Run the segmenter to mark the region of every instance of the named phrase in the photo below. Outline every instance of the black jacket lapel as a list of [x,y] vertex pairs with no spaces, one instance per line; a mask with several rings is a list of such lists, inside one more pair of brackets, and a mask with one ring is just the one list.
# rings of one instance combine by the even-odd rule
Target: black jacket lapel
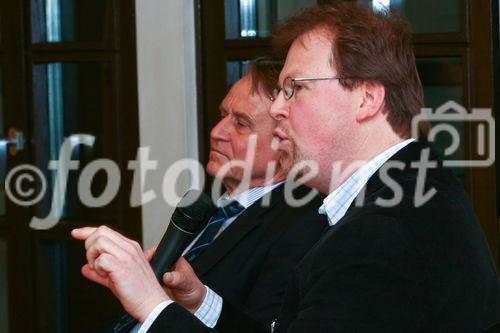
[[[412,167],[412,162],[420,161],[422,156],[422,151],[425,149],[430,149],[429,161],[436,161],[440,166],[441,162],[428,143],[419,141],[415,141],[410,143],[394,154],[384,165],[391,162],[399,162],[403,163],[405,167],[404,170],[395,169],[394,172],[390,172],[390,178],[397,182],[409,177],[416,177],[418,170]],[[371,176],[366,185],[364,190],[360,194],[364,194],[365,203],[373,198],[381,188],[386,186],[380,175],[379,170],[375,174]],[[334,226],[330,227],[330,233],[334,232],[343,226],[345,222],[349,220],[349,216],[355,213],[359,207],[356,207],[356,198],[351,204],[349,208],[345,214]]]
[[[202,276],[215,265],[240,242],[241,239],[259,225],[262,221],[263,217],[274,205],[283,200],[284,185],[282,184],[257,201],[249,207],[220,235],[214,241],[201,255],[192,262],[192,266],[198,276]],[[262,204],[269,202],[269,205]],[[271,195],[270,201],[267,201]]]

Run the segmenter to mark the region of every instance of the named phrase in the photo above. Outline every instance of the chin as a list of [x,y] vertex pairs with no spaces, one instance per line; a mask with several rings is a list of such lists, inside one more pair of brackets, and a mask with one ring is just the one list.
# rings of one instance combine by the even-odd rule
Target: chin
[[220,169],[220,165],[218,163],[211,160],[208,161],[206,168],[206,172],[210,175],[214,177],[218,173],[216,172]]

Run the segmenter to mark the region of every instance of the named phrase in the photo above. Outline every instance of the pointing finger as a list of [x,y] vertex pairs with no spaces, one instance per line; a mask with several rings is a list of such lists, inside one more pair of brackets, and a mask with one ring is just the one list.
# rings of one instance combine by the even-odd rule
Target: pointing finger
[[74,229],[71,232],[72,237],[79,240],[85,240],[93,233],[98,229],[94,227],[82,227],[84,228]]

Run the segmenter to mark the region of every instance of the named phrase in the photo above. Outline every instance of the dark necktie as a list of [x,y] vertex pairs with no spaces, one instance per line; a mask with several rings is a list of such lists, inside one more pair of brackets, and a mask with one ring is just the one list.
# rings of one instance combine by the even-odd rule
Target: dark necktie
[[228,204],[224,206],[219,207],[213,217],[212,217],[200,236],[190,249],[186,253],[184,256],[187,261],[191,262],[201,254],[213,241],[220,230],[224,222],[240,213],[245,208],[236,201],[233,201]]

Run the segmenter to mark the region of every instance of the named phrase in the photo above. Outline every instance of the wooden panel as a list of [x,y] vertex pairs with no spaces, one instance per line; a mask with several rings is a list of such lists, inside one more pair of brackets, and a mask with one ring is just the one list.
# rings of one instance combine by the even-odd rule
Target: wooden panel
[[3,230],[0,229],[0,332],[8,332],[9,324],[9,311],[8,307],[9,299],[9,287],[8,275],[9,269],[8,260],[8,246],[6,237],[3,234]]
[[[139,144],[135,28],[135,0],[113,0],[111,29],[106,28],[104,41],[31,44],[30,1],[2,1],[0,3],[0,15],[2,51],[1,57],[3,79],[10,84],[3,85],[4,109],[4,129],[13,126],[24,131],[27,136],[26,150],[7,160],[9,168],[24,164],[35,165],[36,157],[41,151],[35,133],[43,133],[43,122],[36,122],[41,113],[34,94],[33,73],[34,66],[44,66],[49,63],[80,64],[80,71],[71,91],[63,97],[67,99],[80,97],[65,105],[64,120],[73,124],[75,129],[83,131],[91,127],[96,131],[100,145],[100,153],[96,157],[112,158],[119,166],[121,173],[120,191],[111,205],[112,213],[79,216],[70,221],[64,219],[55,228],[44,231],[36,231],[29,228],[30,218],[38,213],[31,207],[23,207],[7,201],[7,215],[0,217],[0,236],[8,240],[9,290],[9,320],[10,332],[44,333],[61,332],[91,332],[122,311],[116,299],[108,290],[85,279],[79,271],[85,259],[82,243],[71,240],[69,233],[72,227],[106,223],[136,239],[141,239],[141,208],[130,208],[129,201],[133,174],[127,170],[128,161],[136,158],[137,148]],[[91,1],[77,1],[80,6],[91,6]],[[92,67],[91,63],[98,64],[99,69]],[[68,194],[76,197],[76,193]],[[87,109],[94,108],[97,112]]]
[[[26,31],[30,32],[25,35],[28,47],[32,44],[42,44],[38,47],[45,47],[44,43],[58,44],[59,43],[65,43],[82,46],[96,44],[102,47],[112,47],[116,34],[116,20],[118,20],[115,0],[67,0],[58,2],[45,0],[30,0],[27,4],[27,10]],[[49,17],[47,12],[51,12]]]
[[[477,107],[488,108],[492,109],[494,105],[493,84],[493,54],[492,43],[494,35],[492,29],[492,0],[475,0],[470,2],[471,18],[470,26],[471,42],[470,48],[471,68],[471,75],[469,79],[471,83],[471,107]],[[497,267],[500,267],[499,242],[499,230],[497,220],[497,210],[496,206],[497,200],[496,177],[495,166],[487,168],[476,168],[472,170],[473,187],[472,194],[472,199],[478,216],[480,220],[492,251],[497,261]],[[476,139],[471,137],[471,146],[476,146]]]
[[82,333],[103,331],[121,310],[121,306],[117,299],[105,288],[89,281],[81,275],[80,268],[86,261],[85,253],[80,241],[68,240],[66,235],[52,235],[48,233],[38,233],[35,238],[36,268],[36,288],[38,301],[36,310],[37,325],[42,332],[69,332]]

